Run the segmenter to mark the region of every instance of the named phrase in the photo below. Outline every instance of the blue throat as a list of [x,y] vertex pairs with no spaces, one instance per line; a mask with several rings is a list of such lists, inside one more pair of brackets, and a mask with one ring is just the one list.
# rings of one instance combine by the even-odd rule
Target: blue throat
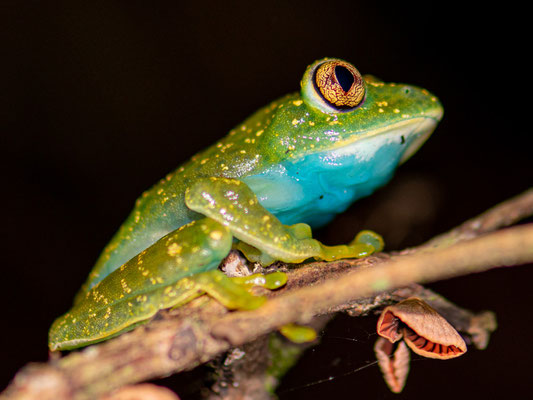
[[355,201],[370,194],[390,180],[406,147],[405,143],[391,142],[375,150],[363,148],[363,152],[344,151],[332,151],[309,154],[298,160],[276,165],[258,174],[246,177],[242,180],[254,191],[262,205],[287,225],[304,222],[315,228],[325,225],[338,214],[343,212]]

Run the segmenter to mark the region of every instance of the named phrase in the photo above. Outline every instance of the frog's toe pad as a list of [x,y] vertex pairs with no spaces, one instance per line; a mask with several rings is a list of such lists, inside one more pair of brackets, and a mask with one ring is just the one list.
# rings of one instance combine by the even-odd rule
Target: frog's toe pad
[[369,230],[364,230],[359,232],[352,243],[365,244],[372,246],[374,250],[372,253],[376,253],[382,251],[384,247],[384,241],[381,235]]

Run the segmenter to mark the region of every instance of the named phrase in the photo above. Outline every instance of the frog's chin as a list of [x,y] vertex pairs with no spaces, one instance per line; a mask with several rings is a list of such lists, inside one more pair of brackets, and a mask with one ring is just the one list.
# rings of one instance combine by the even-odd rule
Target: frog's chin
[[436,127],[438,120],[428,117],[419,117],[402,121],[378,130],[370,132],[363,136],[359,136],[355,140],[342,143],[332,151],[335,157],[355,156],[360,161],[367,161],[373,159],[377,151],[385,147],[392,146],[397,148],[400,164],[404,162],[412,156],[423,144],[429,137]]

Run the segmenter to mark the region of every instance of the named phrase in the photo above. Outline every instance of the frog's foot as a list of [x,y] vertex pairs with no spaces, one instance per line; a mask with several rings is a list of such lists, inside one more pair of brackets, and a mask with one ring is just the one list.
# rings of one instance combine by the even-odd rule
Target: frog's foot
[[[184,297],[177,303],[172,305],[174,309],[192,300],[200,294],[205,293],[212,297],[229,309],[252,310],[258,308],[266,301],[265,297],[252,295],[248,289],[257,283],[251,283],[259,278],[254,276],[234,278],[227,277],[224,273],[218,270],[213,270],[198,274],[182,279],[181,284],[189,287],[193,290],[188,291],[188,296]],[[268,279],[263,278],[264,284],[260,285],[265,287],[274,286],[274,282],[281,279],[273,277]],[[247,280],[243,278],[252,278]]]
[[358,233],[352,242],[347,245],[327,246],[320,243],[321,252],[318,258],[328,261],[345,258],[362,258],[382,250],[384,246],[384,242],[381,236],[374,232],[369,230],[365,230]]
[[179,284],[182,289],[183,295],[172,307],[176,308],[192,300],[202,294],[205,293],[212,297],[229,309],[251,310],[259,307],[266,301],[266,297],[252,295],[252,287],[259,286],[271,290],[277,289],[285,285],[287,281],[287,276],[285,273],[278,271],[266,274],[255,274],[247,276],[237,277],[228,277],[222,272],[218,270],[212,270],[182,279]]
[[245,183],[234,179],[212,177],[200,179],[186,191],[185,202],[189,208],[203,214],[227,227],[233,236],[244,243],[236,245],[252,261],[259,261],[268,264],[278,260],[289,263],[298,263],[310,258],[320,259],[329,261],[344,258],[358,258],[366,256],[382,248],[383,241],[377,234],[365,230],[347,245],[333,246],[326,246],[311,237],[311,228],[305,224],[300,224],[289,226],[284,225],[273,215],[260,205],[255,195]]

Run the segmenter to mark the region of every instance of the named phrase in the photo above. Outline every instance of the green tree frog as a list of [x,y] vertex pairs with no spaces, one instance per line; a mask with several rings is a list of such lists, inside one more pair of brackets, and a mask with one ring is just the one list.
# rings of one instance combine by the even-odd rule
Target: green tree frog
[[[320,227],[345,210],[350,204],[388,182],[397,166],[409,158],[423,143],[436,127],[444,112],[439,100],[426,90],[410,85],[383,82],[372,76],[362,76],[354,66],[340,59],[326,58],[309,65],[302,79],[300,92],[287,95],[257,111],[218,142],[193,157],[146,192],[138,199],[132,212],[104,250],[75,300],[73,308],[54,322],[49,333],[50,350],[72,349],[108,339],[147,321],[160,309],[178,306],[205,292],[229,308],[252,309],[261,305],[265,298],[250,295],[244,284],[233,281],[216,268],[234,246],[242,251],[249,260],[269,264],[277,260],[293,264],[311,258],[326,260],[365,256],[380,248],[379,240],[368,232],[360,233],[349,245],[327,246],[312,238],[311,227]],[[282,284],[283,277],[275,273],[273,277],[265,276],[266,286],[275,287]]]

